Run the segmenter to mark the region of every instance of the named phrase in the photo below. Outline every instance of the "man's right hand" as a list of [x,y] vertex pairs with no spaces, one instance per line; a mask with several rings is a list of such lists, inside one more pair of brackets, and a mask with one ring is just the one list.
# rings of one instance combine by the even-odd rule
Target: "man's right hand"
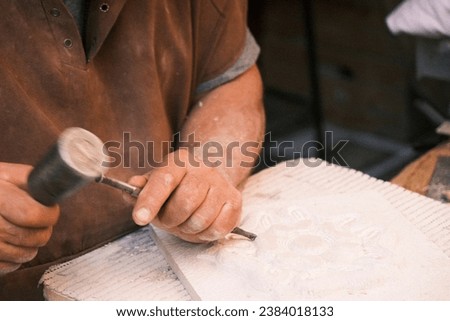
[[27,180],[32,167],[27,165],[4,163],[0,163],[0,275],[13,271],[19,268],[21,264],[32,260],[37,254],[38,248],[44,246],[48,241],[52,233],[52,228],[57,222],[59,215],[59,206],[47,207],[37,202],[26,192]]

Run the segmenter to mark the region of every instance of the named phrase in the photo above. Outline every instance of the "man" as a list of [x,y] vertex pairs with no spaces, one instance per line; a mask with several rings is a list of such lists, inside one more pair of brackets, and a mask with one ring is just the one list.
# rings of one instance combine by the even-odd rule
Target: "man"
[[[222,238],[238,224],[241,204],[239,185],[248,175],[258,152],[263,133],[262,85],[255,63],[257,50],[246,27],[246,2],[241,0],[195,0],[189,1],[167,0],[139,1],[135,0],[85,1],[42,0],[38,1],[5,1],[0,3],[0,27],[3,31],[0,46],[0,125],[1,134],[0,197],[0,299],[41,299],[41,294],[37,286],[40,276],[49,266],[80,255],[133,230],[139,225],[151,223],[192,242],[206,242]],[[32,166],[23,164],[36,164],[63,129],[73,126],[82,127],[99,136],[114,155],[120,155],[120,162],[109,171],[109,175],[144,187],[134,207],[125,201],[116,190],[93,184],[57,206],[49,208],[34,201],[26,192],[26,181]],[[179,132],[178,149],[169,153],[166,147]]]

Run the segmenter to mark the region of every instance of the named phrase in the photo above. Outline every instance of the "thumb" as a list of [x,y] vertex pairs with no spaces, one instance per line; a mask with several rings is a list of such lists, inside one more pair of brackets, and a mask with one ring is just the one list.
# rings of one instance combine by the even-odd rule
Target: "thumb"
[[33,167],[29,165],[10,163],[6,163],[0,162],[0,180],[8,182],[19,187],[24,190],[27,190],[27,183],[28,177],[33,168]]

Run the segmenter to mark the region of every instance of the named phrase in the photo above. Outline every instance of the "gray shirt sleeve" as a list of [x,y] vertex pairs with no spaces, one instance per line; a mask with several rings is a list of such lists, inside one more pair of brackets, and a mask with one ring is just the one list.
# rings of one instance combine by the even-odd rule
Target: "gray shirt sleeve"
[[196,95],[213,89],[223,84],[232,80],[242,74],[248,69],[255,64],[260,52],[260,49],[253,36],[247,28],[246,41],[244,49],[241,55],[234,65],[217,77],[202,83],[196,88]]

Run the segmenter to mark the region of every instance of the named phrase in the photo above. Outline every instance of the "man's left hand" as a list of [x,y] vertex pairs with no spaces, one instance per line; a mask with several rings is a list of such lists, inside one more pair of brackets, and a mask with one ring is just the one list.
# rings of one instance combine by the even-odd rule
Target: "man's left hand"
[[136,176],[131,178],[129,183],[143,188],[138,198],[133,211],[133,220],[139,225],[145,225],[150,223],[171,233],[185,240],[198,243],[212,241],[225,237],[239,222],[242,204],[241,193],[219,169],[207,166],[196,158],[185,149],[181,149],[168,155],[165,166],[153,169],[146,176]]

